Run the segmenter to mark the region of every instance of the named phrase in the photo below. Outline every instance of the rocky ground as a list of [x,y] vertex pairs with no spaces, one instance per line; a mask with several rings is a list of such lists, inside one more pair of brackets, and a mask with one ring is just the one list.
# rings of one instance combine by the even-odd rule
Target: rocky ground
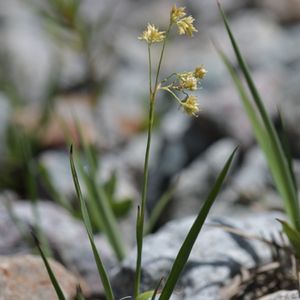
[[[56,299],[46,275],[37,275],[37,281],[27,275],[36,267],[41,273],[42,261],[31,256],[33,250],[24,233],[35,227],[35,218],[29,195],[24,190],[24,170],[12,159],[7,130],[11,124],[17,124],[33,135],[38,146],[33,159],[47,170],[56,192],[75,204],[75,191],[69,166],[69,153],[65,144],[64,123],[69,128],[75,144],[79,144],[74,118],[80,122],[85,139],[95,145],[100,161],[96,179],[100,182],[107,181],[114,172],[117,177],[116,198],[133,200],[132,209],[119,221],[127,256],[123,264],[118,263],[105,237],[100,232],[94,236],[113,281],[113,285],[119,299],[130,294],[134,269],[135,245],[135,211],[140,195],[146,137],[145,127],[147,116],[147,48],[137,37],[148,22],[158,24],[162,29],[168,21],[172,1],[86,0],[80,3],[78,15],[88,30],[83,36],[72,28],[44,16],[50,10],[47,1],[0,0],[0,151],[1,155],[0,250],[0,299],[29,299],[23,291],[32,292],[32,299]],[[172,198],[163,212],[151,234],[146,237],[143,264],[143,289],[154,288],[161,277],[167,274],[194,216],[203,202],[226,159],[238,144],[240,150],[229,177],[211,212],[207,226],[200,236],[173,299],[195,300],[222,299],[222,289],[244,268],[252,268],[271,261],[271,247],[254,239],[249,241],[219,228],[216,224],[240,229],[244,232],[268,238],[279,235],[280,227],[274,218],[282,217],[282,204],[276,191],[264,157],[255,142],[250,124],[227,72],[211,43],[211,39],[216,40],[234,62],[234,57],[215,2],[209,0],[184,3],[195,18],[199,32],[191,39],[173,36],[169,42],[162,70],[163,75],[191,69],[200,64],[204,65],[208,72],[198,96],[202,111],[197,119],[186,116],[162,93],[158,99],[150,165],[148,214],[161,196],[171,186],[175,186]],[[299,106],[300,84],[300,2],[296,0],[247,0],[243,1],[223,0],[222,4],[229,17],[231,25],[267,107],[276,123],[278,107],[284,116],[293,156],[297,182],[300,183],[300,111]],[[37,175],[39,201],[37,207],[43,231],[56,258],[67,270],[55,265],[68,299],[73,299],[77,284],[81,284],[92,299],[102,299],[102,289],[83,223],[54,201],[53,195],[44,189],[42,179]],[[294,292],[280,292],[262,299],[298,299]],[[48,106],[48,124],[41,135],[38,120]],[[28,280],[28,286],[15,288],[16,272],[20,282],[24,273]],[[41,295],[40,290],[45,284],[47,291]],[[17,226],[14,216],[19,220],[22,230]],[[256,299],[264,295],[257,293]]]

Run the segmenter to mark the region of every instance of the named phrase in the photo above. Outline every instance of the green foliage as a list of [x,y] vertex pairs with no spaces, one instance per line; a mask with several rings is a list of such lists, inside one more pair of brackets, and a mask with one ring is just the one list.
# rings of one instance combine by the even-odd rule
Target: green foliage
[[166,282],[162,290],[159,300],[168,300],[171,296],[176,284],[185,265],[191,252],[195,242],[199,234],[206,219],[210,209],[214,202],[221,188],[225,178],[228,172],[236,151],[235,149],[234,151],[228,159],[218,177],[198,215],[192,226],[181,247],[175,260],[168,277]]
[[74,162],[73,155],[73,149],[71,145],[70,152],[70,164],[74,183],[76,190],[77,196],[80,202],[80,204],[83,220],[90,242],[98,270],[99,275],[103,285],[107,299],[108,300],[114,300],[114,297],[109,279],[106,271],[102,261],[95,244],[93,235],[91,222],[86,204],[85,200],[83,198],[78,178]]
[[62,290],[49,263],[43,249],[42,248],[38,239],[34,234],[33,236],[34,240],[44,263],[48,273],[49,277],[56,292],[57,296],[59,300],[66,300],[66,299]]
[[252,78],[247,65],[241,53],[227,20],[226,16],[219,3],[219,7],[221,15],[239,65],[246,82],[254,103],[248,98],[247,93],[236,72],[226,56],[219,48],[218,51],[226,66],[240,95],[249,119],[252,124],[257,141],[264,152],[267,160],[277,188],[283,200],[283,202],[290,224],[286,222],[282,222],[283,228],[291,243],[297,255],[299,255],[300,235],[300,213],[297,188],[292,166],[292,161],[282,120],[280,115],[280,130],[278,135],[270,117],[267,112],[263,102]]

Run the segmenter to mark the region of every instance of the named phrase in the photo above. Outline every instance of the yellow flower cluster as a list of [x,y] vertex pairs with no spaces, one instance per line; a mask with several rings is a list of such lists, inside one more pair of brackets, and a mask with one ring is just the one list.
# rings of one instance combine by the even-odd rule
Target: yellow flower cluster
[[207,72],[207,70],[202,66],[198,66],[200,67],[196,67],[195,71],[194,69],[194,74],[195,78],[199,79],[203,79]]
[[179,84],[176,87],[177,90],[188,89],[186,90],[194,91],[198,89],[198,81],[202,79],[203,79],[207,72],[203,66],[199,66],[198,68],[197,66],[193,72],[188,72],[178,73],[176,74],[179,80]]
[[165,38],[165,31],[159,31],[154,25],[148,24],[146,29],[138,39],[143,40],[144,40],[149,44],[162,42]]
[[186,18],[185,7],[179,7],[177,8],[175,4],[172,8],[171,13],[171,22],[176,24],[178,28],[178,34],[182,35],[185,34],[190,35],[188,36],[193,36],[193,32],[197,32],[197,29],[194,27],[193,22],[196,20],[191,16],[187,16]]
[[[185,72],[172,74],[171,76],[166,79],[166,81],[169,81],[169,78],[175,75],[177,77],[171,83],[165,86],[161,87],[161,89],[165,90],[171,93],[175,98],[186,113],[190,115],[197,116],[200,110],[199,105],[197,101],[197,97],[192,95],[188,95],[186,91],[197,91],[200,80],[204,78],[207,72],[205,68],[201,64],[201,66],[196,67],[194,71]],[[184,93],[185,97],[182,101],[177,94],[179,92]]]
[[178,73],[178,77],[180,81],[178,87],[178,89],[187,89],[193,91],[197,90],[197,78],[194,77],[193,72],[186,72],[182,73]]
[[181,105],[185,112],[189,115],[199,116],[198,115],[200,109],[199,105],[197,101],[197,97],[192,95],[189,96],[188,95],[184,101],[181,101]]

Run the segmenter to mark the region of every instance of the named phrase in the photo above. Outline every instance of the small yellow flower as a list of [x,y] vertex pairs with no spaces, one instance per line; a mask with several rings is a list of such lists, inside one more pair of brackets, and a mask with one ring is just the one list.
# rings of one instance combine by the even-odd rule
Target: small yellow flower
[[178,75],[180,82],[178,88],[181,89],[187,89],[193,91],[197,90],[197,79],[194,75],[193,72],[186,72],[182,73],[179,73]]
[[200,67],[196,67],[194,71],[194,76],[198,79],[203,79],[205,76],[207,72],[207,70],[202,66],[198,66]]
[[161,42],[165,39],[165,31],[158,31],[158,27],[157,29],[154,25],[148,24],[146,29],[138,39],[143,40],[144,40],[149,44]]
[[197,32],[198,30],[194,27],[193,22],[196,20],[191,16],[187,16],[189,17],[185,17],[177,21],[176,23],[178,27],[178,33],[181,35],[186,34],[190,36],[193,36],[193,32]]
[[191,95],[187,97],[185,101],[181,101],[181,104],[185,112],[189,115],[199,116],[198,115],[198,114],[200,110],[199,105],[197,101],[197,97],[192,95]]
[[176,23],[178,20],[184,17],[185,17],[186,13],[185,12],[185,7],[179,7],[177,8],[175,4],[172,8],[171,13],[171,18],[172,22]]

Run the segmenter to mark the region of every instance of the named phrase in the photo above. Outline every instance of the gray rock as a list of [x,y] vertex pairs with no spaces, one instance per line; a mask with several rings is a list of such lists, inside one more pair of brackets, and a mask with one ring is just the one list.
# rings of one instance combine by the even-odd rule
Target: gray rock
[[[254,139],[251,124],[249,121],[243,105],[238,93],[235,89],[234,85],[230,84],[231,85],[226,85],[213,92],[207,91],[202,97],[201,103],[203,110],[203,115],[218,126],[225,136],[231,137],[237,140],[239,144],[245,147],[249,147],[253,142]],[[259,91],[266,107],[271,116],[275,116],[277,112],[276,107],[282,103],[281,90],[282,85],[280,71],[274,74],[274,72],[270,70],[257,70],[252,73],[252,76],[257,84],[257,88]]]
[[[45,266],[41,258],[28,255],[23,256],[0,256],[0,298],[7,300],[25,300],[29,299],[36,300],[55,300],[57,297],[55,290],[51,282]],[[84,292],[86,289],[85,283],[79,280],[61,265],[49,258],[49,262],[54,273],[62,289],[66,299],[70,300],[75,299],[76,295],[77,287],[80,283]]]
[[[266,262],[270,259],[271,255],[270,249],[264,244],[256,240],[245,240],[227,233],[221,228],[205,225],[195,244],[185,269],[183,272],[176,291],[174,294],[183,300],[216,300],[221,299],[219,293],[219,289],[223,282],[229,279],[239,272],[241,266],[246,267],[252,267],[260,263]],[[194,219],[192,216],[184,219],[170,222],[156,233],[145,238],[143,252],[143,257],[142,290],[146,290],[153,289],[161,277],[166,277],[181,245]],[[224,224],[236,227],[250,234],[258,235],[262,235],[266,238],[270,238],[272,234],[277,235],[281,225],[274,219],[280,215],[273,213],[240,216],[239,218],[228,218],[224,217],[208,221],[207,224],[211,222]],[[125,261],[121,269],[117,272],[113,279],[113,284],[118,298],[131,294],[133,280],[136,254],[134,250]]]
[[172,201],[170,205],[170,219],[184,217],[193,214],[201,205],[207,196],[212,185],[215,179],[221,170],[226,160],[232,152],[236,145],[234,141],[229,139],[225,139],[217,142],[210,146],[206,152],[194,161],[177,175],[179,179],[178,180]]
[[7,150],[7,146],[5,141],[6,135],[6,130],[9,123],[12,112],[11,104],[10,104],[9,100],[4,94],[0,93],[0,143],[1,147],[0,148],[1,160],[3,160],[6,158]]
[[[82,275],[93,291],[101,292],[101,285],[90,245],[83,223],[73,218],[68,212],[56,205],[50,202],[44,202],[40,201],[37,208],[40,221],[41,228],[46,238],[49,242],[51,248],[65,265],[71,270]],[[1,220],[6,221],[6,224],[0,224],[1,235],[0,248],[1,254],[16,253],[29,253],[31,249],[24,247],[24,238],[16,228],[16,224],[9,218],[8,214],[3,202],[1,202],[0,209]],[[11,204],[13,212],[21,225],[25,234],[29,234],[29,228],[34,228],[36,223],[31,202],[19,201],[13,201]],[[110,269],[115,263],[115,257],[106,239],[101,235],[97,235],[95,238],[96,245],[101,253],[104,264]],[[2,242],[7,243],[2,246]]]
[[28,5],[21,1],[14,0],[9,2],[5,1],[0,1],[0,16],[5,22],[0,33],[2,42],[0,49],[0,54],[5,58],[4,63],[6,80],[10,80],[16,88],[19,96],[28,103],[37,103],[44,99],[48,89],[53,67],[54,50],[47,34],[42,28],[42,24],[36,15],[33,14]]
[[292,22],[299,21],[300,19],[300,5],[299,1],[295,0],[288,0],[284,1],[276,0],[256,0],[256,3],[261,6],[265,8],[266,8],[267,11],[272,13],[277,17],[279,21],[286,22]]
[[65,152],[61,151],[50,151],[52,150],[43,152],[39,158],[39,162],[47,171],[50,177],[52,184],[59,194],[64,195],[67,199],[71,199],[75,194],[75,188],[73,182],[70,166],[69,158],[69,154]]
[[263,297],[258,300],[298,300],[300,299],[298,291],[280,291]]

